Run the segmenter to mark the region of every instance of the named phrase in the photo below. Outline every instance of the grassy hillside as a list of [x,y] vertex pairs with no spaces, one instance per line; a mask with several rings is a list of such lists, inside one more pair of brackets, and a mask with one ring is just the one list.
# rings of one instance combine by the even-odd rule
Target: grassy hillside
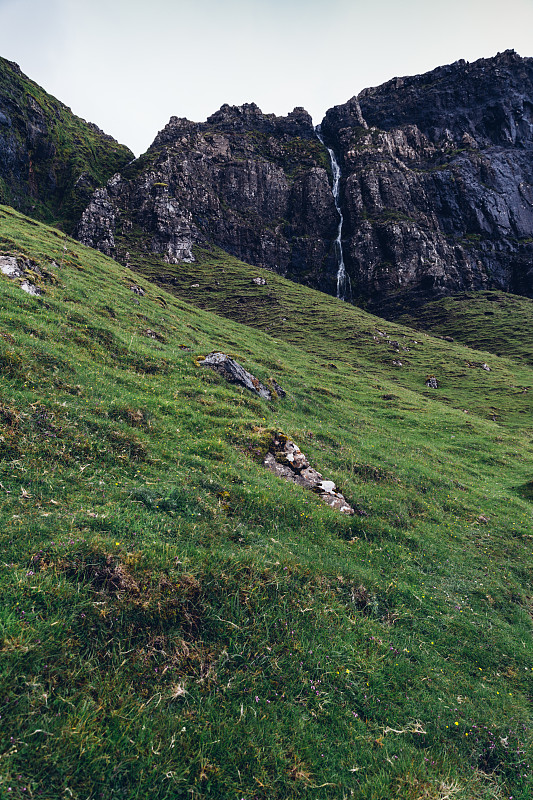
[[71,110],[23,74],[16,64],[0,58],[0,202],[7,203],[38,219],[59,224],[69,232],[73,230],[95,189],[104,185],[111,176],[125,166],[133,157],[131,151],[91,124],[73,114]]
[[[495,327],[493,333],[499,355],[516,355],[511,368],[508,360],[486,352],[478,352],[373,316],[356,307],[285,279],[275,273],[246,264],[220,250],[209,251],[196,249],[196,262],[171,265],[152,255],[131,252],[129,260],[131,267],[152,282],[200,308],[206,309],[267,333],[279,340],[289,343],[317,357],[321,366],[330,369],[342,363],[378,377],[384,377],[427,397],[437,397],[441,402],[491,420],[505,418],[506,425],[523,427],[533,407],[530,391],[532,374],[527,364],[533,364],[533,347],[524,314],[525,336],[515,327],[508,353],[503,344],[507,331]],[[433,374],[439,382],[439,391],[426,390],[425,380]],[[253,277],[264,277],[268,283],[262,287],[253,283]],[[528,304],[532,301],[512,296],[507,301]],[[486,343],[491,331],[484,326],[484,337],[477,335]],[[488,359],[491,372],[485,371],[482,366]]]
[[[229,315],[243,296],[238,316],[254,328],[194,307],[61,234],[0,206],[1,252],[33,258],[45,295],[36,299],[0,275],[0,470],[2,558],[0,796],[46,798],[281,798],[529,799],[532,793],[531,754],[533,657],[530,574],[533,560],[531,482],[533,470],[532,368],[513,359],[490,357],[491,372],[465,364],[486,361],[486,355],[396,326],[269,274],[266,288],[250,283],[259,271],[230,259],[216,268],[206,260],[173,273],[174,289]],[[291,436],[325,477],[335,480],[358,513],[352,518],[338,514],[313,495],[266,472],[260,461],[273,431]],[[264,382],[273,376],[288,394],[267,403],[196,365],[199,356],[215,349],[230,353]],[[440,389],[425,388],[426,374],[436,374]]]
[[424,305],[414,313],[401,317],[400,321],[413,327],[431,332],[436,335],[449,336],[475,349],[510,357],[533,366],[533,300],[520,296],[494,291],[461,294]]

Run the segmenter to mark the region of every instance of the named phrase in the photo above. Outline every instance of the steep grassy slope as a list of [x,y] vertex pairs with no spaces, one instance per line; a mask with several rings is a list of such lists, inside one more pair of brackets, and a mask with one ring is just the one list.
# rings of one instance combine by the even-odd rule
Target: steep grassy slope
[[0,58],[0,202],[8,203],[38,219],[59,223],[69,232],[73,230],[93,191],[103,184],[133,158],[131,151],[91,124],[74,115],[70,110],[22,73],[16,64]]
[[[321,293],[293,283],[269,271],[250,266],[219,250],[211,251],[196,249],[196,262],[171,265],[154,256],[130,253],[130,266],[149,280],[197,306],[253,327],[326,360],[321,366],[328,367],[328,361],[341,362],[369,371],[375,376],[383,376],[424,395],[434,397],[436,392],[425,388],[425,378],[434,374],[439,384],[438,399],[468,413],[474,412],[488,419],[505,419],[507,425],[524,426],[533,407],[528,391],[531,386],[531,371],[521,362],[532,363],[533,346],[528,336],[515,336],[518,360],[510,370],[508,360],[468,349],[427,335],[414,333],[413,329],[375,317],[350,304],[339,302]],[[498,342],[498,353],[504,356],[507,352],[503,345],[507,331],[494,330],[494,342]],[[258,286],[252,281],[256,277],[264,277],[268,285]],[[484,371],[481,365],[489,359],[491,372]],[[513,296],[508,303],[523,300]]]
[[[1,206],[2,252],[31,257],[41,269],[45,295],[37,300],[0,275],[1,521],[2,552],[0,792],[4,797],[75,798],[377,798],[527,798],[531,797],[531,700],[533,664],[530,574],[533,557],[529,487],[533,469],[530,393],[517,389],[533,385],[533,370],[509,359],[491,358],[491,373],[464,365],[485,359],[477,352],[414,333],[268,275],[268,286],[256,287],[242,265],[232,259],[197,298],[228,314],[236,296],[257,292],[261,331],[196,308],[132,274],[127,268]],[[312,495],[267,473],[259,462],[272,430],[290,434],[320,471],[337,482],[359,513],[351,519],[335,512]],[[288,393],[268,404],[195,365],[198,356],[216,348],[229,352],[264,381],[273,375]],[[429,391],[423,383],[428,372],[438,373],[443,388]]]
[[411,314],[402,316],[399,321],[416,328],[444,336],[450,336],[465,344],[476,349],[509,357],[533,365],[533,301],[527,298],[499,292],[482,292],[461,294],[424,305]]

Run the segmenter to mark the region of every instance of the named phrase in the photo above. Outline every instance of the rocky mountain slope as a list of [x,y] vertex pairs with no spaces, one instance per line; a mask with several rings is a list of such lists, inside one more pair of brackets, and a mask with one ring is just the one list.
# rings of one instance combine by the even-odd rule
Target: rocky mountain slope
[[127,263],[130,252],[158,253],[169,263],[194,261],[194,245],[215,245],[252,264],[267,267],[293,279],[334,291],[336,266],[333,244],[338,218],[331,192],[328,173],[330,166],[327,151],[316,137],[310,116],[302,109],[296,109],[286,117],[264,114],[253,103],[242,106],[224,106],[203,124],[173,117],[146,153],[94,195],[82,218],[78,231],[79,240]]
[[495,289],[533,296],[533,60],[510,51],[470,64],[462,61],[414,77],[396,78],[326,112],[318,139],[309,114],[299,107],[284,118],[262,113],[256,105],[224,106],[203,124],[173,117],[144,155],[134,160],[129,150],[78,117],[24,76],[15,64],[0,60],[0,199],[40,219],[54,222],[70,232],[76,227],[80,240],[133,267],[144,259],[158,261],[161,274],[168,265],[195,262],[198,248],[221,251],[334,295],[337,291],[338,254],[334,246],[340,218],[332,192],[333,174],[328,147],[342,170],[337,202],[343,217],[342,244],[351,297],[357,303],[391,318],[432,299],[464,291]]
[[[328,111],[320,129],[325,143],[335,151],[342,173],[339,202],[344,218],[342,234],[344,257],[354,300],[388,316],[420,301],[468,289],[496,288],[528,295],[533,294],[533,61],[510,51],[469,64],[462,61],[420,76],[398,78]],[[254,265],[262,266],[334,294],[336,263],[333,245],[339,218],[332,199],[328,151],[315,137],[310,117],[300,108],[284,119],[262,114],[255,105],[224,107],[203,124],[173,118],[146,154],[94,195],[78,229],[80,239],[127,263],[130,252],[157,253],[172,264],[194,259],[193,245],[216,245]]]
[[8,204],[37,218],[58,224],[68,231],[72,230],[95,189],[103,184],[134,157],[130,150],[104,133],[96,126],[77,117],[65,106],[24,75],[16,64],[0,58],[0,202]]

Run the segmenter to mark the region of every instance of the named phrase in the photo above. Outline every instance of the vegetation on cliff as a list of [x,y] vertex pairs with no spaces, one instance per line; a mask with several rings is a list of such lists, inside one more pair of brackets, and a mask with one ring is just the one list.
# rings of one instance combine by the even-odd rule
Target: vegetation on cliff
[[134,157],[131,151],[93,125],[74,115],[70,110],[22,73],[16,64],[0,58],[0,201],[15,207],[35,218],[57,224],[68,232],[72,232],[95,189],[105,184],[112,175],[123,168]]

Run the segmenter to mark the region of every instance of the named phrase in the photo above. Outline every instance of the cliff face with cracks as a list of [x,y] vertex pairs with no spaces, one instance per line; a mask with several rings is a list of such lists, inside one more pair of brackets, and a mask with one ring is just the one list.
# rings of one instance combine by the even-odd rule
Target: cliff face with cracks
[[395,79],[377,88],[364,90],[358,97],[327,112],[322,128],[324,138],[338,155],[342,171],[341,204],[344,213],[343,250],[355,300],[380,313],[391,316],[416,303],[445,294],[492,287],[533,296],[533,61],[509,51],[471,64],[461,61],[420,76]]
[[131,250],[158,254],[171,263],[194,260],[194,246],[216,246],[252,264],[266,267],[296,280],[334,293],[336,268],[333,244],[338,217],[331,192],[328,153],[316,137],[310,116],[302,109],[296,109],[286,117],[263,114],[253,103],[242,106],[224,106],[203,124],[173,117],[145,154],[94,194],[78,228],[78,236],[82,241],[126,262]]
[[[328,111],[320,129],[326,145],[334,149],[342,172],[339,200],[344,219],[342,237],[344,259],[354,301],[387,316],[395,316],[415,304],[458,291],[494,288],[533,296],[533,61],[510,51],[469,64],[462,61],[419,76],[394,79]],[[135,161],[94,194],[78,228],[79,239],[127,263],[128,252],[157,253],[170,263],[194,260],[194,245],[219,247],[254,265],[262,266],[335,295],[337,263],[333,245],[339,220],[331,190],[331,170],[327,149],[317,140],[309,115],[301,108],[282,118],[264,114],[254,104],[237,107],[224,106],[203,124],[173,117],[145,155]]]

